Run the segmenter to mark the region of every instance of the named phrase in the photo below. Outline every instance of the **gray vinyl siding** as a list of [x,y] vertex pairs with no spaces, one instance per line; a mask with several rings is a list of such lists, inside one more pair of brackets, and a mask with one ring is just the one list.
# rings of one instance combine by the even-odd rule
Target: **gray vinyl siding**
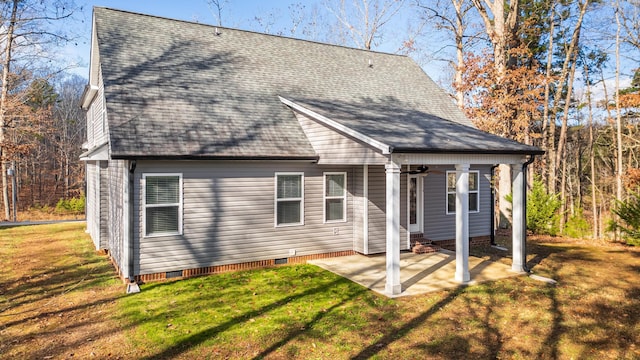
[[104,84],[101,69],[98,74],[98,90],[86,113],[87,129],[87,141],[88,149],[92,149],[104,144],[107,140],[107,128],[108,126],[106,117],[105,106]]
[[99,249],[108,249],[109,229],[109,191],[108,187],[109,181],[108,161],[98,161],[100,169],[99,174],[99,183],[100,187],[99,192],[100,199],[99,218],[99,230],[100,238]]
[[[138,235],[134,255],[136,275],[218,265],[291,257],[291,250],[298,256],[353,249],[353,184],[354,172],[352,167],[323,166],[302,162],[240,162],[224,161],[172,162],[138,161],[135,176],[134,198],[142,205],[141,179],[143,174],[180,173],[183,180],[183,235],[145,237],[142,233],[143,208],[137,205],[134,209],[141,221],[136,222],[134,230]],[[274,216],[275,172],[304,172],[304,225],[276,227]],[[343,171],[347,173],[347,222],[323,223],[323,172]]]
[[125,162],[121,160],[110,160],[107,171],[108,173],[107,179],[108,203],[107,222],[108,226],[108,247],[111,257],[121,271],[124,267],[123,259],[124,237],[124,189],[124,171],[126,171]]
[[368,178],[369,182],[368,187],[368,254],[372,254],[385,252],[386,246],[386,180],[384,166],[369,166],[369,171]]
[[303,115],[296,113],[296,117],[315,151],[319,156],[318,164],[349,164],[353,165],[372,164],[383,164],[387,162],[387,158],[379,152],[331,129]]
[[[424,237],[431,240],[444,240],[455,239],[456,235],[455,220],[455,214],[446,214],[446,203],[447,199],[446,190],[446,171],[452,171],[456,169],[452,166],[448,167],[444,166],[437,167],[433,166],[429,169],[433,171],[424,178],[424,198],[425,202],[424,211]],[[480,179],[479,190],[480,199],[479,212],[469,213],[469,236],[473,237],[490,235],[490,167],[477,167],[471,166],[470,171],[478,170]]]
[[[368,193],[369,197],[368,216],[369,221],[368,230],[368,254],[382,253],[386,251],[386,175],[384,166],[369,166],[369,184]],[[407,176],[401,174],[400,199],[400,250],[408,249],[407,234],[407,215],[406,190]]]
[[100,69],[98,76],[98,83],[99,88],[95,98],[91,106],[91,110],[92,114],[93,122],[92,130],[94,143],[89,145],[97,146],[106,142],[106,115],[104,110],[105,108],[104,85],[102,76],[102,72]]
[[353,214],[354,222],[353,220],[354,230],[354,246],[353,250],[360,253],[365,253],[364,242],[364,218],[365,214],[364,207],[368,205],[364,196],[364,178],[363,166],[358,167],[354,167],[352,179],[353,189]]

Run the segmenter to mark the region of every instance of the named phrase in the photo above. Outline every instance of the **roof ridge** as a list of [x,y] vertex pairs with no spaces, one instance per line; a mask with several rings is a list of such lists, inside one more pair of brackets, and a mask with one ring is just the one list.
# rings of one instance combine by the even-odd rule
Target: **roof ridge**
[[313,40],[298,38],[289,36],[265,33],[256,31],[209,24],[186,20],[178,19],[157,15],[148,14],[102,6],[94,6],[94,9],[102,9],[135,15],[160,19],[165,20],[178,22],[215,28],[241,32],[259,35],[279,38],[316,44],[318,45],[336,47],[351,50],[362,51],[360,52],[401,57],[406,58],[410,58],[408,55],[391,53],[382,51],[363,49],[344,45],[336,44]]

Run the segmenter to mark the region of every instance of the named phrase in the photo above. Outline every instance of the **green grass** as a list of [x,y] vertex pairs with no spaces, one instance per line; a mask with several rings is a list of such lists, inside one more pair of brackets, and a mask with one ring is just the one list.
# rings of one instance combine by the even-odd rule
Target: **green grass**
[[[537,274],[557,279],[557,286],[519,277],[417,296],[389,299],[314,266],[302,265],[229,273],[183,280],[143,284],[141,293],[124,295],[125,286],[119,281],[106,257],[96,255],[88,238],[80,225],[48,225],[0,230],[0,306],[0,358],[89,358],[217,359],[222,358],[265,359],[447,359],[454,358],[477,359],[497,358],[532,359],[640,359],[640,251],[636,248],[553,239],[531,240],[529,248],[529,264]],[[489,250],[484,255],[498,261],[510,262],[502,253]]]
[[[352,349],[361,345],[350,334],[368,326],[373,319],[383,318],[392,301],[378,296],[364,288],[345,279],[310,265],[301,265],[231,273],[171,282],[143,285],[143,292],[123,298],[122,319],[137,325],[133,337],[143,340],[145,347],[157,347],[161,349],[160,357],[174,357],[195,347],[202,349],[211,348],[226,349],[225,356],[242,357],[265,356],[276,351],[284,351],[290,355],[300,353],[300,342],[310,344],[321,351],[328,339],[346,339],[340,343],[330,345],[345,349]],[[247,348],[237,347],[237,343],[245,343]],[[254,344],[265,344],[262,348]],[[297,345],[288,345],[292,341]]]

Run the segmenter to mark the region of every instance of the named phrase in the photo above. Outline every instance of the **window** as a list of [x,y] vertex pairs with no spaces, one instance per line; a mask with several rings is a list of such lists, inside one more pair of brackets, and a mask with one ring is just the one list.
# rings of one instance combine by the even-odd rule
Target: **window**
[[172,235],[181,234],[182,230],[182,178],[181,174],[143,174],[143,180],[144,196],[143,200],[144,212],[144,232],[145,236],[151,236]]
[[335,173],[331,172],[332,173],[324,173],[324,214],[325,222],[342,222],[346,221],[346,173],[342,172]]
[[304,181],[302,173],[276,173],[276,201],[275,220],[276,226],[303,225],[304,202],[303,204],[304,192],[303,185]]
[[[468,198],[469,202],[469,212],[479,212],[479,171],[469,171],[469,194]],[[447,171],[447,214],[455,213],[456,209],[456,171]]]

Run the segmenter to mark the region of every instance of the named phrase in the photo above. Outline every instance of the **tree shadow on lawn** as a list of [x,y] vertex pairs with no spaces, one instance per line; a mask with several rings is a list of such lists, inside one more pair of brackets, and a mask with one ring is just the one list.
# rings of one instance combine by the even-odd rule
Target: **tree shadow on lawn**
[[111,312],[116,300],[124,294],[123,287],[117,278],[113,267],[107,259],[96,254],[81,225],[41,225],[19,229],[15,232],[3,231],[0,235],[0,246],[4,246],[6,256],[3,260],[4,271],[0,275],[2,281],[0,285],[0,353],[17,358],[41,358],[61,356],[66,353],[77,353],[106,338],[117,337],[117,326],[103,317]]
[[[274,311],[295,302],[303,303],[306,301],[313,302],[315,296],[329,291],[337,286],[348,285],[349,291],[338,294],[340,299],[328,308],[319,310],[312,318],[302,323],[296,321],[295,326],[287,326],[288,330],[284,334],[281,339],[275,342],[255,355],[255,358],[262,358],[272,353],[299,336],[309,333],[309,329],[349,301],[370,291],[369,290],[346,279],[332,274],[333,280],[325,282],[318,286],[305,289],[301,287],[296,293],[285,293],[278,299],[255,309],[240,313],[217,325],[189,335],[175,344],[161,351],[145,358],[152,359],[165,359],[178,357],[207,341],[214,339],[224,332],[234,327],[243,325],[247,326],[258,317],[265,316]],[[242,301],[242,296],[238,293],[235,301]],[[149,284],[155,287],[162,286],[165,284]],[[144,321],[153,321],[154,319],[148,318]],[[157,315],[161,317],[166,315],[162,313]],[[181,303],[175,306],[182,307]]]
[[[1,294],[5,298],[0,306],[0,317],[4,313],[23,305],[55,297],[70,291],[82,291],[102,284],[115,278],[113,266],[101,258],[95,258],[88,261],[62,266],[54,266],[26,275],[0,283]],[[11,317],[19,313],[10,313]]]
[[569,340],[577,350],[576,358],[590,358],[600,353],[619,358],[637,358],[640,354],[633,348],[640,340],[640,335],[636,329],[640,316],[640,289],[637,285],[638,266],[629,264],[638,254],[609,247],[599,247],[587,245],[554,245],[537,245],[547,255],[543,258],[553,257],[552,261],[546,262],[540,266],[544,272],[558,281],[557,286],[551,286],[547,292],[551,303],[548,310],[553,315],[551,328],[536,358],[557,358],[568,355],[561,348],[561,344]]
[[[443,299],[434,304],[426,311],[415,317],[405,324],[399,327],[390,326],[388,331],[382,338],[366,347],[356,355],[351,358],[353,359],[368,359],[372,357],[388,347],[392,343],[401,338],[405,337],[411,331],[417,328],[433,315],[446,305],[452,302],[464,291],[464,287],[459,287],[452,291]],[[459,349],[463,349],[468,347],[468,345],[464,339],[458,338],[456,342],[455,347]],[[462,340],[463,344],[457,343]]]

